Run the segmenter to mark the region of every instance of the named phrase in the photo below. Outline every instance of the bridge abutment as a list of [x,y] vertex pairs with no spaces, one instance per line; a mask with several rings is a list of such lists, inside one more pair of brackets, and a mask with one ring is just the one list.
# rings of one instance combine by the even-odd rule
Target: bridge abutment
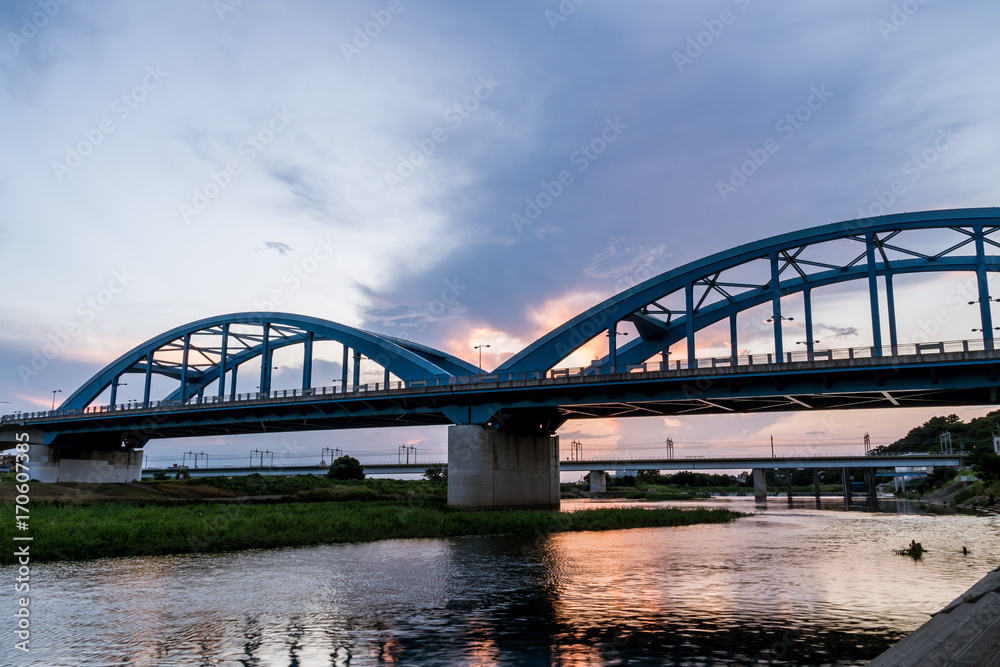
[[42,482],[124,483],[140,481],[142,472],[143,451],[134,449],[107,450],[89,449],[73,449],[57,448],[44,445],[33,445],[31,455],[33,461],[41,461],[31,475]]
[[448,430],[448,505],[483,509],[520,508],[558,509],[560,505],[558,436],[539,433],[521,434],[488,429],[480,425],[453,425]]

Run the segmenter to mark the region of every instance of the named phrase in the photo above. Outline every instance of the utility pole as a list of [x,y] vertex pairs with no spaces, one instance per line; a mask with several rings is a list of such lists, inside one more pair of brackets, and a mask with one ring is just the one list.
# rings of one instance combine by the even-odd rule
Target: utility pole
[[773,436],[774,435],[770,436],[771,450],[772,458],[776,457],[775,456],[774,451],[774,445]]
[[674,443],[671,437],[666,439],[667,459],[674,459]]
[[870,437],[867,431],[864,436],[864,443],[865,455],[867,456],[871,454],[871,446]]
[[953,450],[952,441],[950,432],[945,432],[941,433],[940,438],[940,452],[943,453],[952,454]]

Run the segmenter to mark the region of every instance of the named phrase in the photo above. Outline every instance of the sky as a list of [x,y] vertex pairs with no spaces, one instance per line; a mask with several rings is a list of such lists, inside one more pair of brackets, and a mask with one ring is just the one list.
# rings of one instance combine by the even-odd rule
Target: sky
[[[276,310],[313,316],[417,341],[479,363],[475,345],[484,344],[483,367],[492,368],[557,325],[632,284],[721,250],[769,236],[870,214],[998,205],[999,9],[994,2],[925,0],[804,3],[737,0],[678,3],[581,0],[487,3],[384,0],[361,2],[190,0],[160,3],[11,0],[0,5],[0,133],[0,267],[6,299],[0,315],[0,388],[4,412],[49,408],[126,350],[166,330],[203,317],[245,310]],[[567,422],[560,432],[564,451],[577,438],[588,455],[649,455],[673,437],[679,454],[732,453],[770,446],[859,452],[865,431],[878,443],[890,442],[935,413],[915,410]],[[427,458],[444,460],[445,428],[296,434],[277,443],[271,436],[153,442],[145,449],[151,463],[178,462],[189,449],[238,463],[253,448],[270,448],[291,461],[318,458],[321,447],[338,447],[365,460],[394,460],[399,444],[415,445]],[[965,339],[974,314],[958,307],[967,276],[941,275],[909,286],[899,297],[905,333],[934,330],[941,339]],[[820,347],[847,347],[867,306],[848,294],[831,294]],[[747,179],[733,178],[733,169],[757,154],[758,166]],[[59,353],[32,365],[40,349],[51,342]],[[986,413],[983,406],[951,410],[966,418]],[[925,313],[944,309],[946,318],[930,325]],[[295,371],[278,365],[276,380]]]

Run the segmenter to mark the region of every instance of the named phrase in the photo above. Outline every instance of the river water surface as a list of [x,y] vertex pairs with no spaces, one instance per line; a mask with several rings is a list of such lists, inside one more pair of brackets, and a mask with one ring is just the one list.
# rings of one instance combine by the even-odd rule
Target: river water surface
[[[0,664],[57,666],[100,665],[206,665],[284,666],[401,664],[406,665],[864,665],[1000,564],[1000,517],[930,513],[911,503],[882,502],[878,511],[844,511],[842,500],[826,499],[819,510],[812,499],[771,499],[766,509],[756,508],[752,498],[725,498],[701,503],[757,513],[732,524],[546,535],[531,538],[483,537],[395,541],[209,555],[114,559],[32,566],[30,654],[17,651],[6,620]],[[920,562],[891,553],[915,539],[928,550]],[[564,512],[582,511],[599,503],[563,501]],[[10,619],[15,605],[10,595],[3,597],[3,618]],[[6,566],[0,575],[12,583],[15,569]]]

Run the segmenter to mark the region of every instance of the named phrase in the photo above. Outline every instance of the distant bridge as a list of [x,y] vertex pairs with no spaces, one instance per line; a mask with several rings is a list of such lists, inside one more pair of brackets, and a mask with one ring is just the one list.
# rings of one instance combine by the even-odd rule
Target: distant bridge
[[[873,469],[893,467],[960,467],[965,456],[964,452],[952,454],[922,453],[918,452],[877,455],[854,455],[850,454],[811,456],[753,457],[739,456],[691,457],[666,459],[648,458],[625,458],[566,460],[559,461],[559,471],[568,472],[655,470],[674,471],[772,469],[825,469],[844,468]],[[186,472],[192,477],[229,476],[256,474],[275,476],[289,476],[302,474],[325,475],[331,466],[307,465],[291,466],[237,466],[144,468],[143,477],[150,477],[157,472],[179,473]],[[366,475],[422,474],[431,466],[447,466],[447,461],[422,463],[362,463]]]

